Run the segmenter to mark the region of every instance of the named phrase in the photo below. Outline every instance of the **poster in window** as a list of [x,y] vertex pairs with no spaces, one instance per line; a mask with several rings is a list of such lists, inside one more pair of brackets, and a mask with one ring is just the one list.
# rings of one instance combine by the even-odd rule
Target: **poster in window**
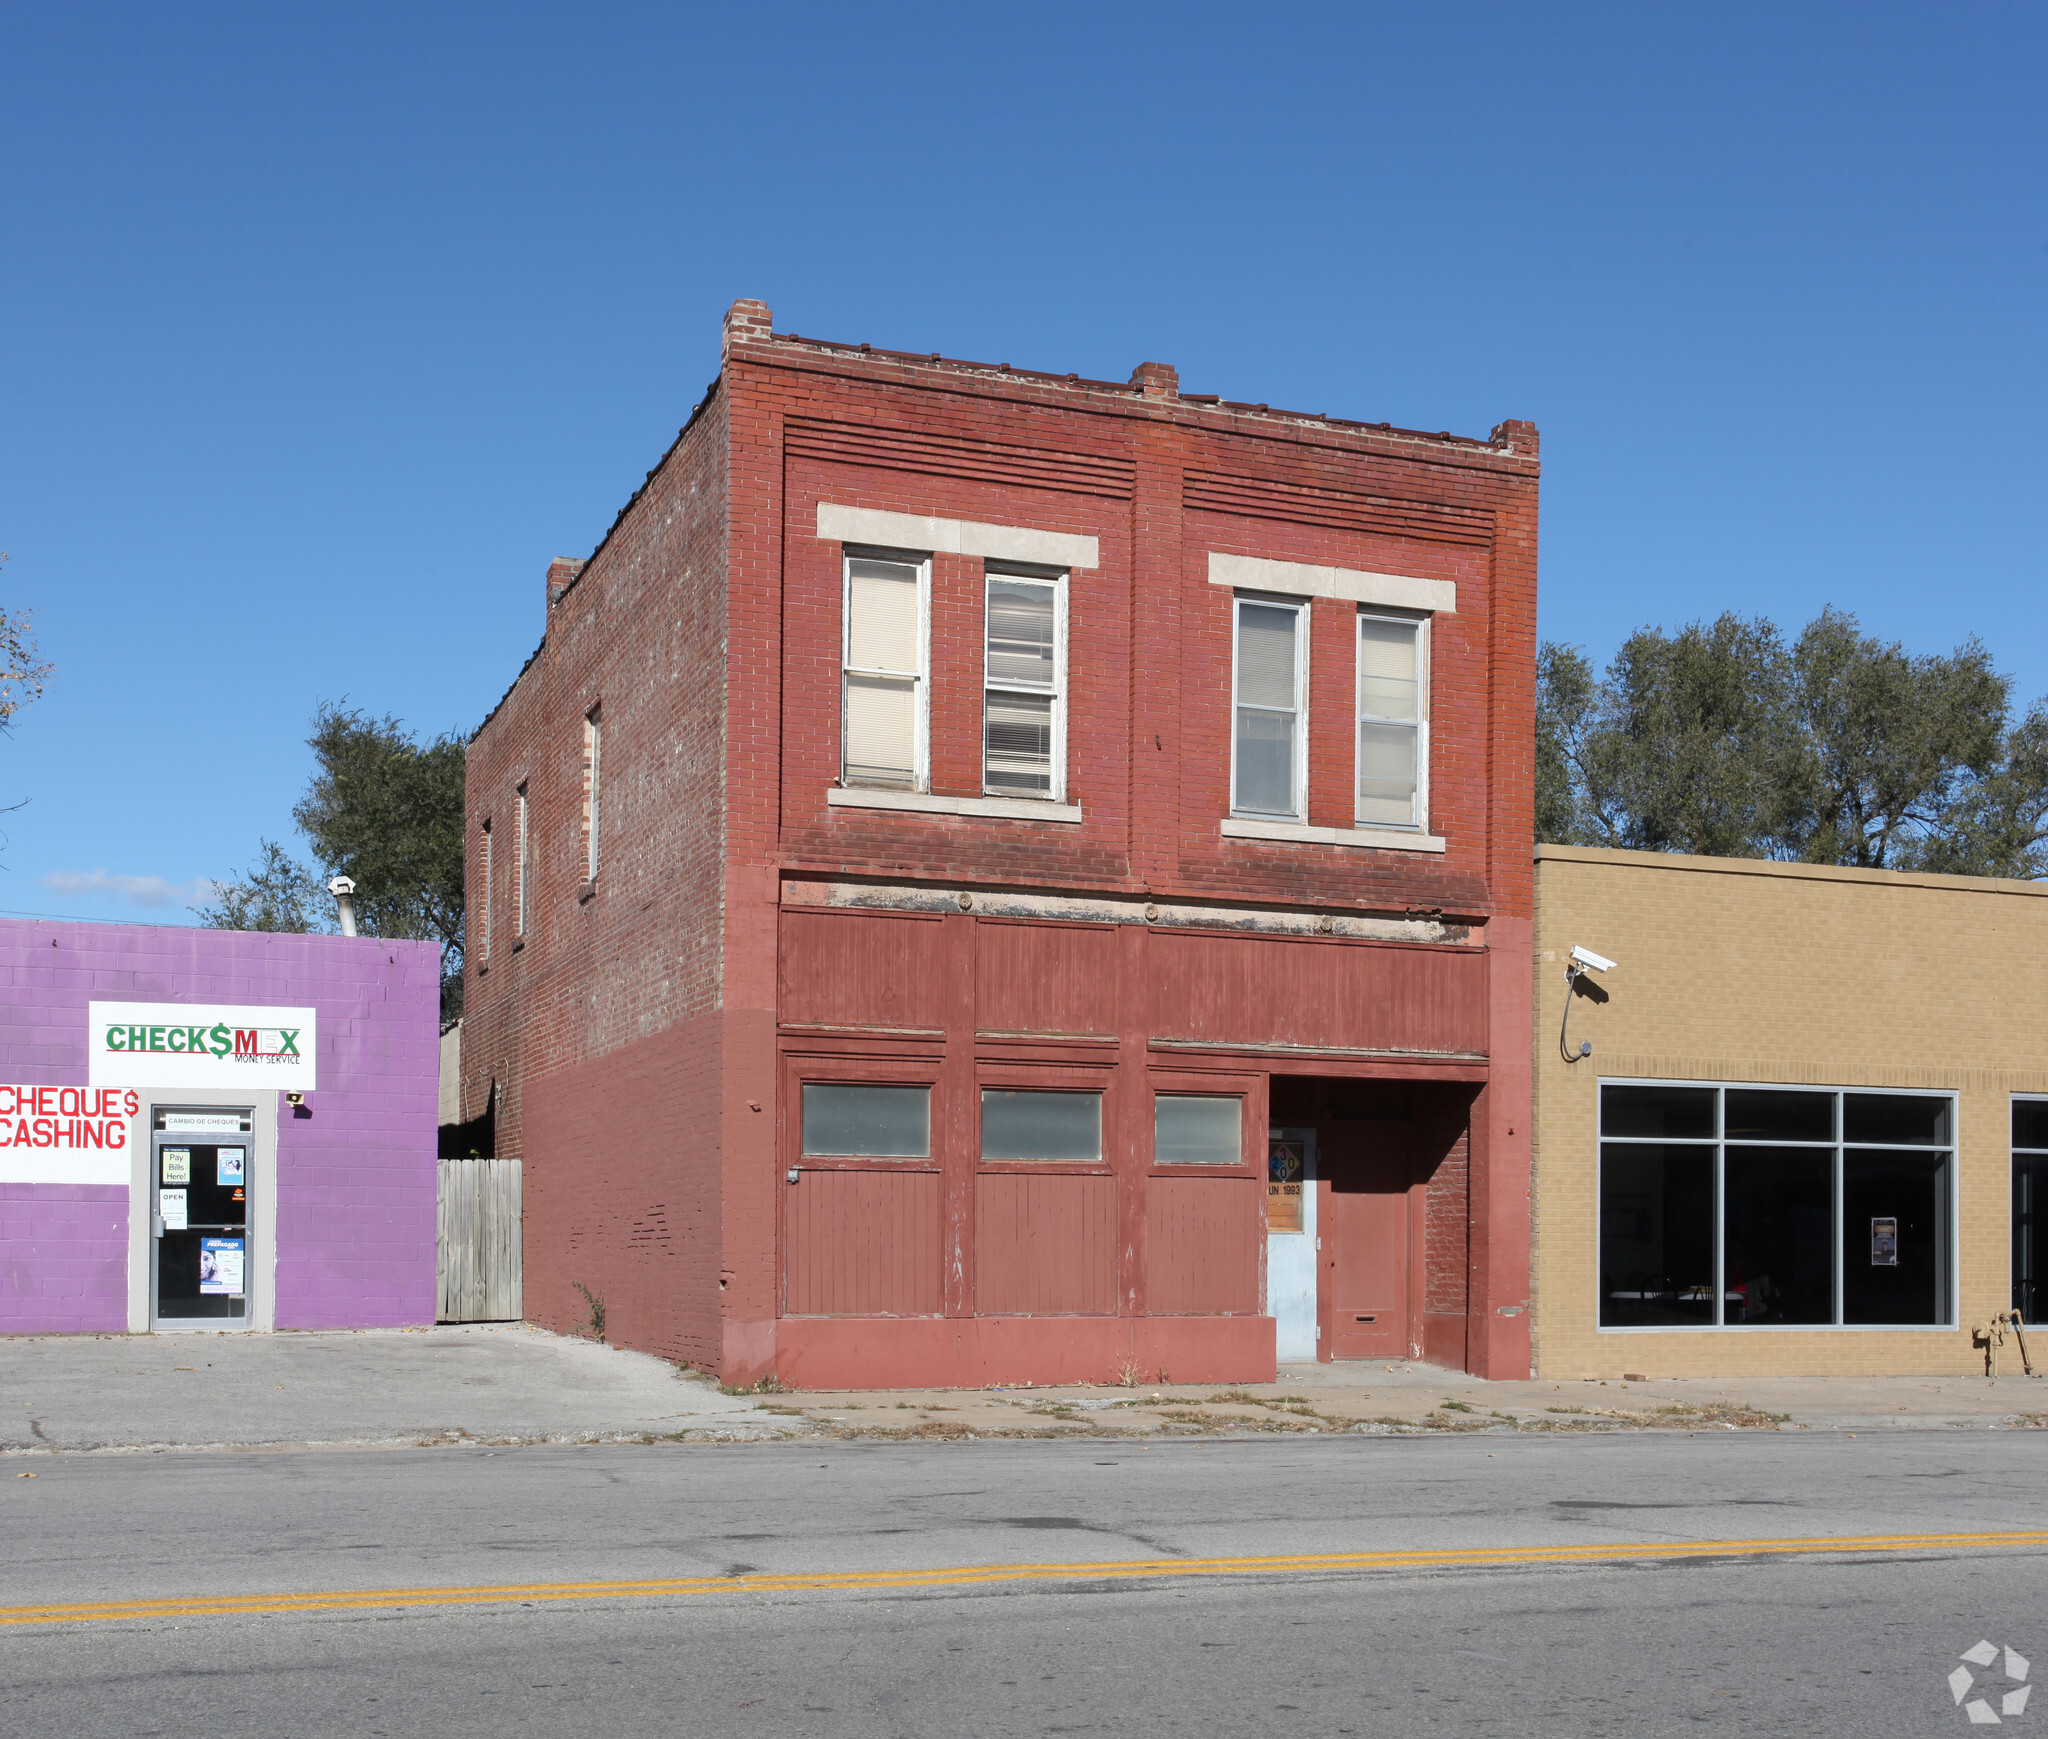
[[1268,1231],[1274,1233],[1300,1233],[1304,1231],[1303,1192],[1305,1177],[1305,1144],[1298,1139],[1273,1138],[1269,1142],[1268,1171]]
[[162,1184],[183,1186],[190,1183],[190,1165],[191,1157],[189,1148],[166,1148],[161,1151],[162,1175]]
[[199,1290],[202,1295],[242,1296],[244,1289],[244,1241],[236,1238],[203,1238],[200,1244]]
[[1871,1221],[1871,1264],[1875,1266],[1898,1267],[1898,1222],[1896,1217],[1873,1217]]
[[217,1150],[217,1184],[222,1187],[239,1186],[244,1183],[245,1159],[246,1149],[239,1147],[222,1147]]
[[182,1231],[187,1229],[187,1191],[182,1188],[164,1188],[159,1192],[159,1209],[166,1231]]

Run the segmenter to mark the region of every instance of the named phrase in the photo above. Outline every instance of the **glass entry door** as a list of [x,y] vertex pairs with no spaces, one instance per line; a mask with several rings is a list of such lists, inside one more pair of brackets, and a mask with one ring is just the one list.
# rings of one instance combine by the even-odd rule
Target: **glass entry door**
[[157,1108],[152,1119],[153,1327],[225,1329],[248,1326],[249,1280],[252,1272],[249,1197],[253,1178],[251,1116],[247,1111],[185,1111]]

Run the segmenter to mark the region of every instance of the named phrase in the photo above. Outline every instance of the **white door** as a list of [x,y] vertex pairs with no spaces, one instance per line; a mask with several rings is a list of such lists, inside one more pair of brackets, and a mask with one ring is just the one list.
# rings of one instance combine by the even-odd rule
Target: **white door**
[[1268,1201],[1267,1310],[1276,1322],[1276,1357],[1281,1363],[1313,1361],[1317,1356],[1317,1323],[1316,1138],[1313,1129],[1270,1129],[1268,1153]]

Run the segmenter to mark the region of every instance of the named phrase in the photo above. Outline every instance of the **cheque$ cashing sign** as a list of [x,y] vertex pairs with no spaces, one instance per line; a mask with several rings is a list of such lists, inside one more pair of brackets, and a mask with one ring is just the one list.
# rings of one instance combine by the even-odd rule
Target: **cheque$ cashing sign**
[[89,1080],[92,1085],[185,1090],[232,1095],[264,1090],[308,1091],[315,1087],[315,1010],[304,1008],[93,1002],[88,1005]]

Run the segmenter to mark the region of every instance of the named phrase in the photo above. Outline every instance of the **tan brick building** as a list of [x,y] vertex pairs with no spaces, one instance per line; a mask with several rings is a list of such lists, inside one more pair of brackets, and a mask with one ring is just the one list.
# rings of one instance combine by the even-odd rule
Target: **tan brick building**
[[[1537,855],[1533,1316],[1537,1373],[1550,1376],[1950,1373],[1983,1368],[1971,1326],[2016,1303],[2031,1304],[2041,1244],[2032,1200],[2048,1165],[2048,886],[2035,883],[1546,846]],[[1614,969],[1583,976],[1561,1040],[1573,946],[1610,958]]]

